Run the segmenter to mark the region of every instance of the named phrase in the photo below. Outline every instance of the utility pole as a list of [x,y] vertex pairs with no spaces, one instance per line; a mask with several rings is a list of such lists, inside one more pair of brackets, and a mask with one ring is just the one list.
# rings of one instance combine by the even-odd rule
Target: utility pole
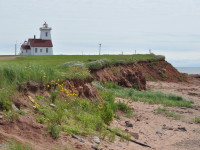
[[17,55],[17,42],[16,40],[15,47],[15,55]]
[[151,49],[149,49],[149,53],[152,54]]
[[101,55],[101,44],[99,44],[99,55]]

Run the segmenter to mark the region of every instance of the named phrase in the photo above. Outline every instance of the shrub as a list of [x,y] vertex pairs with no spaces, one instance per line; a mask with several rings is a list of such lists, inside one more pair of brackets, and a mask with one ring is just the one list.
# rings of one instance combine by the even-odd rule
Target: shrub
[[55,121],[53,121],[49,123],[48,126],[48,131],[53,138],[56,139],[59,137],[60,131],[61,131],[59,127]]
[[89,104],[88,100],[83,99],[78,101],[79,102],[79,106],[83,109],[82,110],[88,111],[90,107],[90,102]]
[[114,115],[113,110],[112,110],[110,105],[105,103],[103,108],[101,112],[101,117],[104,122],[104,123],[109,124],[110,124],[110,123],[113,119]]
[[115,102],[115,98],[113,92],[109,91],[105,92],[101,92],[102,98],[106,101],[105,104],[108,104],[115,113],[117,110],[117,106]]
[[106,59],[98,59],[100,60],[93,61],[87,64],[87,67],[91,70],[95,70],[102,69],[102,68],[110,66],[110,60]]
[[70,67],[78,66],[81,67],[85,67],[85,64],[83,62],[77,61],[70,61],[72,62],[67,62],[59,66],[59,68],[68,69]]
[[55,101],[57,97],[59,92],[57,90],[53,90],[51,93],[50,98],[53,104],[54,102],[55,104]]
[[195,117],[194,120],[195,121],[193,122],[200,123],[200,117]]
[[122,102],[118,102],[117,104],[118,110],[120,110],[126,113],[127,112],[131,110],[131,108],[126,104]]

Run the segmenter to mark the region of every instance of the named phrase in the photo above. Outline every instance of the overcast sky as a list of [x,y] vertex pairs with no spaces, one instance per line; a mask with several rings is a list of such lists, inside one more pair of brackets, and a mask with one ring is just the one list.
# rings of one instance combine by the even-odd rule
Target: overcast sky
[[177,66],[195,66],[200,67],[200,0],[27,0],[0,0],[0,54],[14,54],[14,46],[16,39],[18,42],[18,50],[21,43],[26,39],[31,38],[35,35],[39,37],[39,29],[45,21],[53,28],[52,32],[52,36],[55,54],[85,54],[98,54],[98,44],[102,43],[102,53],[107,54],[118,54],[124,52],[124,54],[134,54],[136,49],[138,53],[148,53],[149,49],[151,49],[153,53],[165,55],[168,61]]

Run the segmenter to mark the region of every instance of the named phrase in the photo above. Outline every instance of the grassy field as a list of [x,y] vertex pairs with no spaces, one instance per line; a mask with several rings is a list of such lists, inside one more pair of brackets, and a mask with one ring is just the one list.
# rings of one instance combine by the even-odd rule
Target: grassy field
[[5,64],[27,64],[29,63],[34,64],[49,65],[54,66],[56,65],[60,65],[66,62],[75,61],[80,61],[86,63],[97,60],[101,59],[118,60],[128,60],[133,59],[137,61],[156,60],[161,58],[161,56],[152,55],[148,54],[145,55],[139,54],[135,55],[61,55],[43,56],[25,56],[19,57],[14,60],[4,60],[0,61],[0,65]]

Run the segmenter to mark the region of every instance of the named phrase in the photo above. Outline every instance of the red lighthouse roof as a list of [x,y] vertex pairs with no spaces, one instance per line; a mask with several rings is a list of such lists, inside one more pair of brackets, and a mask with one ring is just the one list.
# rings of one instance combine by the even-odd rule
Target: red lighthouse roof
[[50,40],[35,39],[30,39],[29,38],[28,43],[30,43],[30,46],[33,47],[53,47],[52,41]]

